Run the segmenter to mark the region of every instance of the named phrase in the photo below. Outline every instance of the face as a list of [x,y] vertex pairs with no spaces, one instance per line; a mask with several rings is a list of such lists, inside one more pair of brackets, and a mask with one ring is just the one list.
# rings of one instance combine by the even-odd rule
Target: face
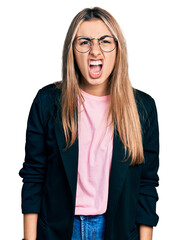
[[[116,55],[116,48],[110,52],[105,52],[101,50],[97,39],[94,39],[92,42],[93,44],[91,48],[88,52],[83,53],[79,52],[74,47],[74,53],[77,64],[82,76],[80,80],[80,87],[85,91],[91,94],[100,96],[109,94],[107,86],[108,79],[114,67]],[[97,19],[93,19],[89,21],[84,21],[80,26],[77,32],[76,37],[83,36],[90,38],[100,38],[106,35],[113,36],[103,21]]]

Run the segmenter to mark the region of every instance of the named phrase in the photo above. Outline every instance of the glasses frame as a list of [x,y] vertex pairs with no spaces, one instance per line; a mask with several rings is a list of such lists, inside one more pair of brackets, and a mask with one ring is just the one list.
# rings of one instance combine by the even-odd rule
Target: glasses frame
[[[79,52],[82,53],[86,53],[90,51],[92,46],[93,46],[93,42],[92,41],[96,39],[97,41],[98,39],[98,44],[101,50],[101,51],[106,52],[112,52],[117,46],[117,42],[118,42],[116,38],[112,36],[108,35],[105,35],[99,38],[91,38],[84,36],[79,36],[74,39],[73,44],[74,48]],[[75,41],[79,38],[83,38],[90,41],[90,47],[87,51],[83,52],[79,51],[75,46]],[[110,51],[106,51],[101,48],[100,43],[99,41],[103,40],[104,38],[108,37],[113,38],[115,43],[115,47],[111,50]]]

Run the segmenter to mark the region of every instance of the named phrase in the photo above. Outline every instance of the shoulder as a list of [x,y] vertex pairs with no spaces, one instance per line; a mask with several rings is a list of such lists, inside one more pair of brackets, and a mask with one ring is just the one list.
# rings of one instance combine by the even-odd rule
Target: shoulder
[[41,88],[38,92],[41,96],[47,96],[59,94],[60,96],[61,90],[57,87],[57,83],[52,83],[50,84],[49,84]]
[[153,107],[153,106],[155,103],[155,101],[153,97],[149,95],[149,94],[137,89],[133,89],[134,94],[136,102],[137,105],[141,107],[142,106],[143,106],[148,109]]
[[151,96],[149,94],[137,89],[133,89],[134,94],[137,107],[141,123],[142,124],[143,124],[149,119],[155,117],[153,116],[158,114],[157,113],[156,104],[154,98]]
[[32,109],[36,109],[41,112],[44,116],[46,116],[50,114],[54,115],[56,112],[58,108],[59,110],[60,102],[61,90],[58,88],[56,83],[52,83],[52,84],[47,85],[38,90],[38,91],[35,97],[32,105]]
[[144,112],[147,111],[145,112],[150,112],[152,109],[156,107],[155,101],[153,97],[149,95],[149,94],[137,89],[133,89],[134,94],[136,103],[137,105],[138,111]]
[[53,83],[49,84],[45,86],[38,90],[36,97],[40,102],[41,100],[42,105],[49,105],[53,103],[53,105],[56,101],[60,102],[59,101],[61,94],[61,90],[58,88],[56,83]]

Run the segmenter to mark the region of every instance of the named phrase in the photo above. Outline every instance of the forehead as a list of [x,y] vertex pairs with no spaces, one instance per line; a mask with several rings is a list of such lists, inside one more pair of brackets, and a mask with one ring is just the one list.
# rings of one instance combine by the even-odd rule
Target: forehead
[[93,37],[98,38],[104,35],[112,35],[110,31],[103,21],[99,19],[93,19],[89,21],[85,21],[80,25],[78,30],[76,34],[76,37],[81,36],[87,36],[91,38]]

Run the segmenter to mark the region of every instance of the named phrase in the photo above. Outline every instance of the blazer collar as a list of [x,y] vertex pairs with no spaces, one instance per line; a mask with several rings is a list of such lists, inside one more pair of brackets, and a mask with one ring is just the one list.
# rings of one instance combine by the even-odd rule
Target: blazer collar
[[[114,132],[113,147],[113,151],[111,169],[110,173],[109,188],[108,202],[106,214],[108,216],[112,216],[117,206],[125,178],[126,178],[128,168],[130,164],[130,157],[127,161],[123,161],[124,157],[124,147],[120,139],[119,135],[117,131]],[[68,181],[72,194],[72,198],[73,210],[75,210],[75,206],[76,190],[77,185],[78,163],[78,137],[72,146],[65,151],[64,149],[66,142],[61,120],[61,113],[59,109],[56,120],[55,125],[55,133],[57,141],[63,164]],[[109,222],[112,220],[111,218]]]

